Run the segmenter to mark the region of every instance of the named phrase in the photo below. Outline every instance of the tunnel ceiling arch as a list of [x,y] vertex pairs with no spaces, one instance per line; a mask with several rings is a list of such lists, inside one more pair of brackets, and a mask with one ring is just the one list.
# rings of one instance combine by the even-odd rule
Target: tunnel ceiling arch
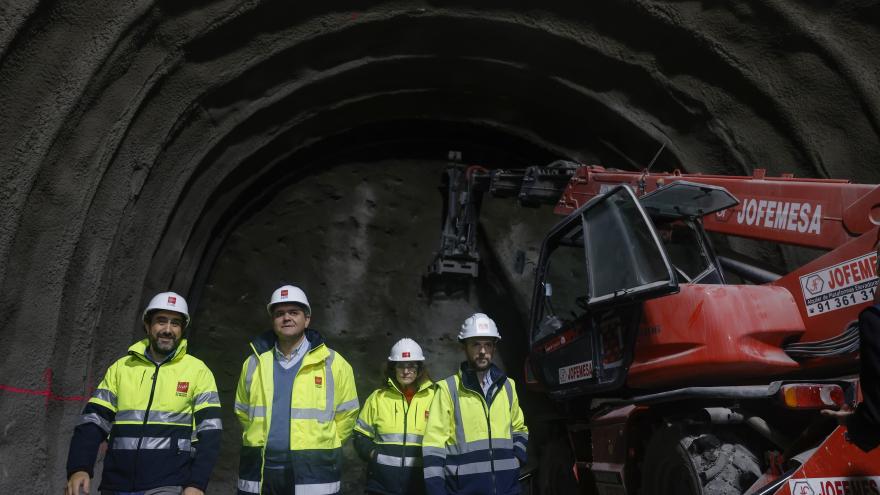
[[[545,5],[522,2],[363,2],[215,1],[52,2],[33,0],[7,4],[0,20],[0,141],[5,152],[0,181],[0,282],[0,320],[13,345],[29,349],[4,361],[3,371],[59,359],[72,350],[87,351],[96,338],[108,339],[84,364],[69,363],[86,375],[130,340],[131,318],[148,292],[170,286],[188,292],[215,238],[274,187],[358,153],[427,155],[461,147],[489,163],[522,165],[564,158],[625,168],[644,166],[662,143],[668,143],[657,168],[682,168],[690,172],[748,173],[756,167],[808,176],[878,181],[880,106],[876,53],[880,8],[874,2],[844,2],[828,7],[809,2],[557,2]],[[34,345],[34,330],[55,347],[47,354]],[[124,328],[113,335],[99,334],[97,328]],[[82,386],[77,376],[60,386]]]

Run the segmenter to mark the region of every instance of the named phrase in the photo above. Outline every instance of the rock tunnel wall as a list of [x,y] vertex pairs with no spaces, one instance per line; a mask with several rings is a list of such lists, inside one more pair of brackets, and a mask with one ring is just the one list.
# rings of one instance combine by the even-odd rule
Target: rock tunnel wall
[[[874,2],[842,2],[831,6],[808,2],[559,2],[542,6],[524,2],[447,2],[127,1],[29,1],[0,4],[0,252],[0,326],[5,353],[0,365],[0,415],[0,492],[28,483],[36,494],[60,490],[69,436],[85,396],[106,368],[141,333],[136,320],[148,295],[169,288],[190,296],[198,313],[210,322],[211,285],[227,241],[234,247],[238,228],[258,216],[285,189],[331,169],[366,163],[416,167],[459,148],[467,159],[491,166],[524,166],[564,158],[628,169],[643,167],[663,142],[668,144],[654,169],[743,174],[759,167],[782,173],[880,183],[878,33],[880,9]],[[409,175],[399,189],[412,192],[439,179],[435,172]],[[345,309],[333,324],[364,315],[318,287],[318,297]],[[359,199],[358,185],[342,182],[339,202]],[[256,301],[277,281],[261,278],[249,293]],[[315,262],[302,278],[316,282],[325,265]],[[341,235],[327,222],[317,244]],[[400,215],[413,209],[401,196]],[[354,269],[338,260],[338,270]]]
[[[515,249],[528,250],[535,259],[543,231],[557,219],[549,210],[524,210],[509,202],[486,202],[483,218],[487,226],[484,238],[498,248],[486,252],[481,288],[461,297],[448,298],[442,293],[432,294],[422,289],[420,279],[437,243],[442,203],[435,184],[425,178],[440,177],[446,164],[442,162],[379,161],[366,164],[341,165],[298,182],[280,191],[267,206],[231,233],[206,281],[191,335],[191,351],[212,365],[223,404],[233,404],[235,387],[252,337],[271,327],[264,307],[273,288],[292,281],[307,289],[313,311],[311,327],[320,331],[330,346],[346,358],[355,369],[358,394],[362,401],[384,382],[381,374],[392,343],[403,337],[415,338],[424,349],[431,374],[437,380],[454,372],[462,358],[455,336],[464,318],[477,311],[493,312],[501,326],[505,344],[497,362],[519,376],[525,339],[521,322],[527,313],[531,277],[512,274],[511,267]],[[240,429],[231,407],[224,410],[225,441],[213,488],[234,487]],[[348,445],[343,482],[347,493],[358,493],[363,484],[364,466]]]

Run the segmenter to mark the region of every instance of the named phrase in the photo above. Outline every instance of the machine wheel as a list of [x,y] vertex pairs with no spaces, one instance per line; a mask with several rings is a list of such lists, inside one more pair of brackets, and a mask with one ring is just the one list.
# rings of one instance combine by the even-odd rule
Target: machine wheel
[[737,435],[730,431],[710,430],[706,428],[690,431],[678,425],[660,428],[652,437],[647,446],[642,467],[642,493],[661,495],[741,495],[759,478],[762,472],[759,460]]
[[538,478],[538,494],[543,495],[569,495],[578,493],[578,486],[572,470],[574,459],[569,445],[565,438],[557,438],[544,443],[539,461]]

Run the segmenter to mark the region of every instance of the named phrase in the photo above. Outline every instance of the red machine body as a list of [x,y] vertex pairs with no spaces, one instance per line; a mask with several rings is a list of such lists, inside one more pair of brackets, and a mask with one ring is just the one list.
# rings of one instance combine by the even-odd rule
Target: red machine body
[[844,359],[828,359],[797,363],[780,350],[787,340],[818,341],[834,337],[855,320],[858,312],[871,302],[877,281],[875,245],[880,216],[880,186],[850,183],[844,180],[798,179],[788,176],[767,178],[761,169],[752,176],[720,176],[693,174],[608,171],[596,166],[578,168],[554,210],[567,215],[594,197],[618,185],[626,184],[643,195],[678,180],[723,187],[740,201],[739,205],[703,217],[703,227],[710,232],[831,251],[764,286],[747,286],[683,284],[679,293],[647,301],[627,384],[640,389],[694,382],[694,370],[699,370],[698,381],[717,383],[742,383],[743,379],[785,375],[812,376],[847,366]]
[[750,286],[682,284],[679,293],[646,301],[627,383],[632,388],[649,389],[686,383],[690,385],[713,385],[744,384],[744,380],[791,374],[800,370],[800,365],[783,352],[782,344],[805,333],[804,324],[790,293],[783,288],[768,286]]
[[[853,494],[880,495],[880,453],[876,450],[866,454],[845,440],[845,428],[839,427],[821,443],[809,458],[774,494],[779,495],[848,495]],[[771,474],[756,484],[756,491],[749,491],[745,495],[754,495],[763,483],[771,480],[775,477]]]
[[[705,231],[826,251],[795,270],[762,284],[693,283],[683,279],[674,293],[645,299],[623,312],[638,313],[632,355],[621,386],[572,389],[571,382],[601,375],[601,364],[620,359],[624,332],[608,338],[604,317],[575,316],[573,321],[563,321],[548,332],[533,315],[532,349],[527,366],[530,385],[572,405],[585,403],[583,397],[606,397],[604,404],[584,406],[582,417],[569,419],[566,425],[583,494],[680,493],[644,485],[655,479],[668,481],[664,473],[643,474],[666,462],[657,452],[666,437],[685,446],[710,436],[724,448],[713,455],[737,455],[740,448],[768,467],[745,494],[835,495],[847,493],[880,493],[880,449],[865,454],[844,440],[845,428],[834,428],[814,410],[809,413],[782,402],[779,386],[813,380],[820,385],[835,383],[847,391],[849,405],[856,403],[858,354],[854,352],[793,358],[786,346],[800,344],[818,349],[854,328],[859,312],[873,302],[878,279],[876,248],[880,218],[880,185],[851,184],[847,181],[766,177],[762,169],[749,177],[627,172],[587,166],[576,168],[554,211],[564,215],[581,212],[590,201],[624,183],[641,197],[675,181],[722,187],[739,201],[735,206],[703,216],[700,222]],[[712,491],[707,488],[719,471],[699,471],[702,453],[683,453],[692,457],[691,478],[705,481],[703,491],[682,488],[681,493],[740,493],[744,490]],[[571,244],[576,237],[557,226],[558,245]],[[532,309],[541,305],[542,289],[539,281]],[[590,335],[599,333],[591,346],[584,343]],[[576,357],[592,351],[599,358]],[[763,439],[745,440],[757,432]]]

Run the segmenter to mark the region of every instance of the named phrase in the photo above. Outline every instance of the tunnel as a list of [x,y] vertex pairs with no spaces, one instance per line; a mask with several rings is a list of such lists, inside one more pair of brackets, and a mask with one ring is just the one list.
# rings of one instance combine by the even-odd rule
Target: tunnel
[[[643,170],[662,147],[652,171],[748,175],[755,171],[876,184],[880,179],[880,71],[876,56],[880,7],[875,2],[689,1],[576,2],[422,1],[409,2],[169,1],[25,1],[5,3],[0,11],[0,209],[0,319],[4,356],[0,364],[0,491],[7,493],[58,493],[65,483],[65,462],[71,433],[85,402],[109,364],[144,334],[139,315],[152,294],[171,289],[187,297],[192,311],[191,350],[214,370],[223,403],[229,406],[249,339],[270,326],[264,307],[273,289],[288,282],[304,288],[315,306],[313,324],[356,369],[361,400],[377,385],[387,350],[398,337],[413,336],[423,343],[436,379],[451,373],[461,358],[454,336],[463,319],[477,310],[494,314],[506,335],[502,363],[516,380],[521,377],[532,279],[511,269],[517,249],[534,259],[544,234],[558,220],[549,208],[529,209],[505,200],[487,200],[481,220],[482,275],[465,297],[433,298],[420,287],[420,279],[438,246],[443,200],[438,188],[451,150],[460,152],[463,162],[491,168],[520,168],[563,160],[627,170]],[[224,412],[225,442],[208,493],[234,493],[239,430],[231,410]],[[364,470],[348,447],[345,493],[359,493]]]

